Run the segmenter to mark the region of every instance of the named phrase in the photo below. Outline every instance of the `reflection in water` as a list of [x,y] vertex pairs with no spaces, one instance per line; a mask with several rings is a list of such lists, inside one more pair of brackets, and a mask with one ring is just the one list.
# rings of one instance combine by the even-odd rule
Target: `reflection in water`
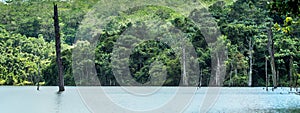
[[63,92],[57,92],[56,95],[56,102],[55,100],[56,104],[55,103],[56,106],[55,111],[56,109],[55,113],[60,113],[60,109],[63,96]]

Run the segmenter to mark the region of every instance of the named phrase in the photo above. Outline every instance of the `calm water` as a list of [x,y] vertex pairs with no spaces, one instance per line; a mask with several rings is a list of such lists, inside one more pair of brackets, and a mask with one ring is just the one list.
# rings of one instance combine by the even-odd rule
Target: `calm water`
[[[231,88],[225,87],[218,89],[218,88],[209,88],[205,87],[199,89],[194,92],[196,88],[185,88],[190,90],[178,91],[178,88],[174,87],[147,87],[137,88],[139,92],[124,91],[124,89],[119,87],[66,87],[66,91],[62,93],[57,93],[58,87],[41,87],[39,92],[35,87],[4,87],[0,87],[0,112],[3,113],[88,113],[92,111],[98,111],[92,109],[99,109],[103,111],[115,112],[115,113],[132,111],[139,112],[160,108],[169,105],[175,108],[182,104],[178,103],[169,103],[173,100],[177,98],[176,95],[185,96],[190,96],[193,98],[186,106],[185,113],[195,113],[200,112],[202,108],[207,108],[208,112],[231,112],[291,112],[300,113],[300,95],[290,94],[288,92],[288,88],[280,88],[274,91],[267,92],[261,88],[237,88],[239,87]],[[164,113],[174,112],[178,112],[166,107],[166,109],[162,109]],[[216,91],[216,89],[220,92],[210,94],[216,96],[208,96],[208,91]],[[98,90],[101,89],[106,94],[102,94],[94,90]],[[148,91],[148,89],[155,89],[148,93],[143,93],[143,91]],[[126,109],[129,111],[118,111],[118,109]],[[114,103],[114,105],[109,103],[108,101]],[[96,102],[103,102],[100,104]],[[203,103],[210,103],[208,105]],[[106,101],[105,98],[109,98]],[[124,88],[129,89],[131,88]]]

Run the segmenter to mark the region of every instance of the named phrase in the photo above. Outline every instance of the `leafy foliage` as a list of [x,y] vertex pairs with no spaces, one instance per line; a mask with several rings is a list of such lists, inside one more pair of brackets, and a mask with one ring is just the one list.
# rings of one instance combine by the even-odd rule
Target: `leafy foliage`
[[[206,42],[199,26],[196,26],[192,20],[167,7],[150,5],[131,8],[125,11],[121,11],[118,15],[112,16],[102,32],[94,33],[93,37],[97,38],[98,42],[95,50],[90,49],[86,50],[82,49],[76,50],[82,53],[81,56],[72,56],[75,47],[82,47],[91,46],[90,42],[79,40],[75,43],[76,33],[85,16],[97,1],[73,0],[75,1],[57,1],[59,8],[61,32],[63,47],[62,58],[66,85],[75,85],[73,74],[79,70],[88,75],[93,72],[82,67],[87,64],[96,66],[97,74],[102,86],[119,85],[112,70],[117,67],[112,64],[113,50],[122,36],[126,35],[129,40],[122,40],[127,43],[132,43],[139,42],[142,38],[157,37],[156,40],[150,40],[139,43],[132,49],[126,48],[120,48],[113,51],[121,51],[131,52],[129,59],[122,59],[113,63],[121,64],[124,62],[129,62],[130,75],[139,83],[146,83],[151,79],[150,75],[157,78],[154,84],[159,84],[160,78],[165,73],[158,73],[162,70],[166,71],[167,80],[162,84],[169,86],[177,86],[181,81],[182,72],[179,54],[180,48],[174,48],[160,40],[159,35],[164,36],[173,41],[179,42],[185,39],[191,42],[197,54],[197,58],[190,58],[198,61],[202,71],[202,85],[208,85],[209,83],[212,71],[211,66],[211,59],[216,56],[211,56],[211,52],[223,48],[210,48]],[[212,0],[204,0],[203,4],[209,6],[208,9],[218,24],[222,35],[216,41],[225,42],[228,53],[228,57],[225,62],[226,66],[226,77],[224,81],[224,85],[238,86],[246,86],[249,78],[250,58],[253,60],[253,86],[260,86],[265,84],[265,62],[265,58],[269,56],[267,49],[268,38],[266,30],[272,25],[276,68],[279,73],[279,85],[285,86],[289,85],[289,72],[291,71],[294,86],[300,82],[299,72],[300,74],[300,49],[299,38],[300,36],[299,1],[295,0],[290,1],[274,0],[238,0],[234,2],[231,0],[220,1]],[[52,2],[48,1],[40,1],[30,0],[24,1],[16,0],[12,0],[5,3],[0,2],[0,85],[32,85],[39,81],[43,82],[47,85],[57,85],[57,68],[55,60],[54,41],[54,34],[52,14]],[[185,37],[180,40],[176,40],[165,34],[159,34],[162,32],[172,32],[172,27],[184,33]],[[95,56],[95,60],[88,59],[80,62],[72,62],[72,58],[81,57],[85,55],[85,51],[91,51]],[[87,84],[92,81],[87,76],[80,79],[80,84]],[[82,30],[87,32],[93,29],[92,25],[82,25]],[[188,75],[191,85],[198,84],[194,77]],[[202,9],[191,12],[189,16],[198,15]],[[154,62],[159,62],[160,67],[151,66]],[[72,63],[76,63],[80,67],[72,67]],[[270,67],[268,67],[268,73],[270,73]],[[189,68],[188,72],[193,73]],[[151,29],[156,27],[160,29]],[[290,65],[291,57],[293,59]]]

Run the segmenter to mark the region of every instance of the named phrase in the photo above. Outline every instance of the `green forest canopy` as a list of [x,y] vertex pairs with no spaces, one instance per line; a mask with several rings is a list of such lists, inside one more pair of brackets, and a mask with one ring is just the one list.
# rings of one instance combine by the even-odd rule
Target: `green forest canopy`
[[[225,43],[228,51],[228,58],[225,63],[226,65],[226,76],[223,84],[226,86],[247,86],[249,81],[250,59],[250,53],[253,57],[252,74],[252,86],[263,86],[265,83],[265,59],[270,57],[267,49],[268,37],[267,30],[271,22],[274,45],[275,61],[276,71],[279,77],[278,82],[278,86],[290,86],[290,72],[293,86],[300,82],[300,35],[299,2],[295,1],[290,1],[286,2],[278,0],[269,1],[267,0],[237,0],[236,2],[226,1],[204,0],[211,15],[216,19],[222,35],[219,39]],[[53,2],[29,0],[25,2],[11,1],[8,3],[0,3],[0,52],[1,56],[0,61],[0,85],[32,85],[39,81],[47,85],[57,85],[57,69],[55,59],[53,17]],[[208,85],[211,74],[211,58],[210,53],[213,49],[208,47],[200,30],[190,19],[166,7],[156,6],[144,6],[125,11],[120,15],[113,18],[106,26],[105,32],[99,33],[98,40],[98,44],[95,50],[95,64],[97,72],[101,85],[119,85],[113,75],[111,61],[111,55],[114,44],[122,32],[128,28],[134,26],[146,26],[140,29],[145,29],[151,25],[146,22],[150,19],[159,19],[166,23],[175,26],[188,35],[188,39],[192,42],[198,56],[197,60],[202,68],[202,85]],[[182,72],[179,58],[175,56],[174,50],[167,45],[158,41],[148,41],[140,44],[134,49],[129,60],[131,74],[139,83],[146,83],[149,79],[149,74],[152,72],[149,67],[151,63],[157,60],[162,61],[167,71],[167,79],[163,85],[174,86],[179,84]],[[85,15],[90,11],[97,0],[91,0],[87,2],[83,0],[76,0],[71,2],[58,2],[62,40],[63,44],[62,57],[64,69],[65,81],[65,85],[75,85],[72,71],[72,49],[76,46],[82,45],[89,46],[89,42],[85,41],[79,41],[75,44],[76,33]],[[269,64],[267,71],[271,74],[271,68]],[[83,80],[82,83],[87,82]]]

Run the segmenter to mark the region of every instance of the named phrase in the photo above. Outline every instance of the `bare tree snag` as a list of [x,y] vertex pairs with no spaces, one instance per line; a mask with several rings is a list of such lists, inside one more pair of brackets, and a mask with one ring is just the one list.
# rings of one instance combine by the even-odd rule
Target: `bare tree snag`
[[293,82],[292,77],[293,63],[293,58],[294,57],[290,56],[289,63],[289,79],[290,91],[292,91],[292,80]]
[[61,56],[61,44],[60,40],[59,21],[58,17],[57,4],[54,3],[54,18],[53,16],[54,21],[55,35],[55,39],[56,55],[56,60],[58,68],[58,74],[59,78],[58,76],[59,80],[58,81],[59,91],[63,91],[65,90],[64,85],[63,69],[62,65]]
[[253,63],[253,52],[252,54],[254,44],[253,44],[251,36],[248,42],[249,42],[249,46],[248,44],[249,48],[249,64],[250,62],[249,69],[249,77],[248,86],[251,87],[252,85],[252,77]]
[[232,84],[232,78],[233,70],[233,66],[231,62],[230,64],[230,71],[229,76],[230,74],[230,80],[229,85],[231,88]]
[[186,58],[185,47],[183,44],[182,49],[182,56],[183,70],[183,76],[182,77],[183,81],[183,85],[186,86],[188,85],[188,80],[186,72]]
[[267,56],[265,59],[265,68],[266,82],[266,91],[268,91],[268,80],[269,82],[268,77],[267,66],[268,68],[267,63],[268,65],[267,60]]
[[270,57],[271,70],[272,74],[273,87],[276,88],[277,88],[277,84],[276,80],[277,82],[276,75],[275,63],[274,56],[274,48],[273,37],[272,28],[271,30],[272,25],[270,22],[270,26],[268,30],[268,44],[267,44]]

